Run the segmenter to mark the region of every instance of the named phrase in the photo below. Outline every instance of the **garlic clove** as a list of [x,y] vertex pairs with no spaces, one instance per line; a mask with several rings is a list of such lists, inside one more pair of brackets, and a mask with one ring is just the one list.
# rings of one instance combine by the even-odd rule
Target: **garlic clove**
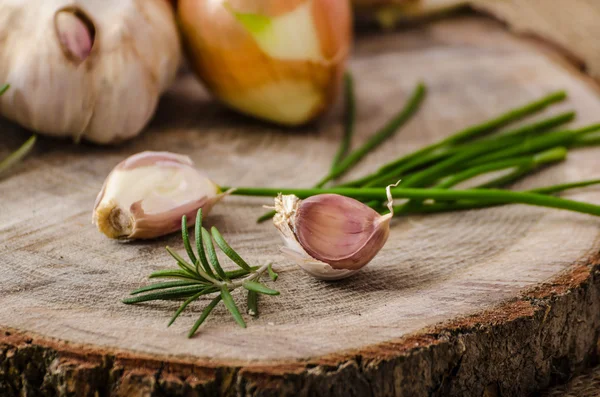
[[382,216],[368,206],[354,199],[334,194],[322,194],[302,200],[292,195],[280,196],[275,199],[276,214],[274,224],[280,232],[286,245],[281,251],[292,259],[310,274],[318,278],[331,280],[345,278],[355,273],[371,261],[385,244],[389,235],[389,226],[392,213]]
[[217,185],[197,170],[189,157],[166,152],[144,152],[132,156],[120,163],[108,176],[96,201],[92,222],[97,225],[98,229],[108,237],[118,239],[150,239],[171,233],[180,229],[182,216],[186,215],[193,225],[197,209],[202,208],[204,214],[208,214],[213,205],[224,197]]
[[77,64],[84,62],[91,53],[94,41],[95,31],[95,27],[88,17],[75,10],[67,9],[59,12],[55,15],[55,29],[65,56],[73,61]]

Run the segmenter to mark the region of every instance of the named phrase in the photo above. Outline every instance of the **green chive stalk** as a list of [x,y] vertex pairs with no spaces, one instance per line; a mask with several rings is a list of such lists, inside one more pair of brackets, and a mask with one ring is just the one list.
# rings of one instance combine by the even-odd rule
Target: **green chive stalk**
[[530,136],[536,134],[542,134],[571,121],[575,118],[575,112],[570,111],[530,124],[520,127],[497,136],[485,137],[472,142],[455,145],[450,144],[445,146],[438,147],[419,157],[413,158],[394,167],[400,160],[396,160],[383,166],[376,172],[359,179],[339,185],[346,187],[371,186],[380,186],[390,184],[390,181],[397,180],[406,173],[427,165],[431,164],[463,151],[479,148],[485,149],[492,142],[498,143],[502,142],[507,146],[511,146],[521,142]]
[[[404,205],[394,206],[394,210],[395,214],[427,214],[449,212],[461,211],[486,208],[507,204],[502,202],[483,201],[475,202],[459,202],[426,204],[414,207],[408,207]],[[596,185],[600,185],[600,179],[597,179],[557,185],[529,190],[526,192],[546,195],[554,194],[574,189],[587,187]],[[380,205],[379,209],[384,209]]]
[[[459,190],[428,188],[411,188],[397,187],[390,190],[395,199],[434,200],[462,200],[479,202],[484,201],[490,201],[500,204],[517,203],[559,209],[588,214],[600,217],[600,205],[586,203],[535,193],[493,189],[473,189]],[[279,193],[286,194],[294,194],[300,198],[304,198],[324,193],[337,194],[365,201],[377,200],[382,202],[388,199],[384,188],[321,188],[303,189],[251,188],[241,187],[234,190],[233,195],[249,196],[276,197]]]
[[566,91],[559,91],[550,94],[526,105],[512,109],[505,113],[495,118],[480,124],[466,128],[440,141],[425,147],[417,151],[402,157],[391,163],[385,165],[378,171],[383,172],[393,170],[402,164],[422,156],[442,147],[462,143],[497,131],[501,128],[547,108],[549,106],[567,99]]
[[417,85],[405,107],[387,124],[370,138],[364,145],[352,152],[339,163],[336,168],[323,178],[317,185],[317,187],[322,187],[328,182],[341,176],[345,173],[352,167],[362,160],[367,154],[379,146],[394,135],[419,109],[422,103],[426,93],[426,86],[421,83]]
[[352,76],[350,73],[346,73],[344,81],[345,93],[344,99],[345,103],[344,130],[344,134],[338,150],[335,155],[331,167],[331,172],[334,172],[335,168],[338,167],[341,162],[346,156],[350,148],[352,139],[354,133],[356,121],[356,106],[354,88],[354,84]]
[[558,147],[537,154],[492,162],[470,168],[452,175],[438,183],[433,187],[438,188],[450,188],[462,182],[487,173],[514,168],[521,168],[526,167],[531,171],[541,166],[565,160],[567,156],[567,149],[563,147]]

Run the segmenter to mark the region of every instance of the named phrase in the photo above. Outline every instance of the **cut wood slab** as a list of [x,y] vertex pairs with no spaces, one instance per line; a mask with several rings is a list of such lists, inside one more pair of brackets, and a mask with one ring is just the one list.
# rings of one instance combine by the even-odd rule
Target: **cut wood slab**
[[[0,395],[146,395],[334,396],[507,395],[527,393],[548,385],[559,373],[565,376],[594,361],[600,326],[600,278],[599,273],[600,219],[564,212],[520,206],[394,220],[389,243],[367,268],[346,281],[331,283],[313,280],[278,253],[279,237],[272,225],[254,223],[266,199],[228,198],[208,218],[243,256],[258,265],[272,260],[281,277],[275,286],[283,295],[263,300],[259,319],[248,319],[248,329],[239,329],[224,308],[218,307],[195,339],[185,337],[206,302],[192,305],[171,328],[165,327],[177,302],[126,306],[120,302],[130,291],[147,283],[148,273],[175,265],[163,248],[167,244],[183,252],[180,236],[171,236],[158,241],[125,244],[105,239],[91,224],[91,207],[106,175],[124,157],[143,150],[168,150],[188,155],[218,183],[231,186],[310,186],[326,172],[341,135],[340,108],[315,124],[299,130],[283,130],[238,116],[213,103],[192,76],[184,73],[162,102],[155,121],[141,137],[120,147],[106,148],[45,140],[11,178],[0,181],[0,382]],[[357,81],[359,143],[397,111],[420,79],[430,87],[425,106],[401,133],[357,168],[354,177],[374,169],[383,162],[554,90],[567,89],[571,99],[552,110],[577,109],[579,125],[597,121],[600,109],[597,93],[574,71],[556,63],[490,21],[464,17],[408,31],[359,39],[350,65]],[[540,172],[517,187],[522,188],[598,177],[600,158],[598,148],[575,151],[564,164]],[[27,135],[12,124],[2,122],[2,151],[7,152]],[[592,189],[573,193],[572,198],[600,204],[600,191]]]

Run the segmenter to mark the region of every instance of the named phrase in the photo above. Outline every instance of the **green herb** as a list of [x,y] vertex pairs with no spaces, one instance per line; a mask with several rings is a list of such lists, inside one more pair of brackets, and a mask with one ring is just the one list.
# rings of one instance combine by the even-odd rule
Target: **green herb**
[[404,108],[387,124],[370,138],[367,142],[344,158],[340,164],[317,184],[317,187],[322,187],[328,182],[341,176],[365,157],[369,153],[395,134],[400,127],[402,126],[417,112],[425,97],[426,92],[426,88],[424,84],[420,83],[416,87]]
[[512,146],[520,143],[534,135],[548,132],[554,128],[572,121],[575,116],[575,112],[566,112],[504,133],[494,136],[481,138],[474,141],[461,144],[442,146],[428,153],[410,160],[390,169],[386,168],[394,162],[384,166],[376,172],[356,180],[339,185],[341,187],[376,186],[386,186],[397,181],[408,172],[430,165],[462,152],[474,150],[481,150],[480,153],[485,153],[490,146],[500,147],[505,146]]
[[[394,207],[394,213],[398,215],[403,214],[429,214],[436,213],[460,211],[476,209],[493,207],[507,204],[502,202],[487,201],[469,202],[462,201],[450,203],[442,203],[424,204],[420,206],[412,207],[408,207],[404,205]],[[597,179],[563,184],[529,190],[526,192],[541,194],[554,194],[573,189],[582,188],[596,185],[600,185],[600,179]]]
[[[600,206],[596,205],[534,193],[492,189],[476,189],[454,190],[431,188],[409,188],[397,187],[390,190],[395,199],[442,200],[492,201],[499,204],[516,203],[566,210],[588,214],[600,217]],[[385,188],[346,188],[306,189],[246,188],[242,187],[235,190],[232,194],[236,195],[273,197],[280,193],[285,194],[294,194],[300,198],[304,198],[325,193],[337,194],[365,201],[377,200],[382,202],[387,199]]]
[[37,140],[36,135],[32,136],[18,149],[0,162],[0,175],[4,174],[7,171],[23,159],[26,155],[30,153],[33,148]]
[[344,81],[345,89],[345,111],[344,134],[337,152],[333,159],[330,172],[334,172],[341,162],[346,156],[350,148],[356,122],[356,108],[353,79],[351,73],[346,73]]
[[[31,137],[18,149],[0,162],[0,176],[23,159],[32,149],[37,139],[35,135]],[[2,86],[0,86],[0,96],[2,96],[10,87],[9,83]]]
[[[250,266],[225,240],[216,228],[211,228],[212,236],[206,229],[202,228],[202,209],[197,212],[196,225],[196,253],[192,247],[192,241],[188,234],[186,217],[182,217],[182,236],[187,254],[192,263],[189,263],[172,249],[167,246],[167,251],[175,260],[180,269],[163,270],[152,273],[149,278],[175,279],[175,281],[160,282],[143,287],[131,292],[132,297],[122,300],[126,305],[158,300],[165,300],[184,299],[184,301],[172,317],[168,325],[172,325],[182,312],[192,303],[206,295],[217,294],[203,311],[200,317],[189,332],[188,337],[192,337],[207,318],[218,303],[222,300],[238,324],[243,327],[247,326],[231,294],[234,289],[243,288],[248,291],[249,312],[258,313],[257,294],[274,295],[279,295],[278,291],[271,289],[260,282],[261,277],[267,272],[273,281],[277,278],[270,263],[260,267]],[[213,243],[213,237],[218,247],[241,269],[226,272],[220,265]]]

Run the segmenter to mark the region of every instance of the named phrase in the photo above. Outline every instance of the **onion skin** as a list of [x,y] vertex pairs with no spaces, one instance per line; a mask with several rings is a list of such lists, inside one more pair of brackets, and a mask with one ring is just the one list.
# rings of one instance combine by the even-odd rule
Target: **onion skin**
[[[179,0],[177,10],[184,43],[191,66],[210,91],[225,104],[243,113],[283,125],[294,126],[304,124],[314,119],[327,110],[336,99],[340,89],[346,61],[352,41],[352,20],[350,2],[343,0]],[[298,11],[303,7],[309,7],[311,20],[308,24],[315,31],[318,42],[319,57],[310,56],[282,57],[270,55],[236,17],[233,12],[257,15],[274,20]],[[293,37],[288,46],[293,47],[302,41],[304,37]]]

